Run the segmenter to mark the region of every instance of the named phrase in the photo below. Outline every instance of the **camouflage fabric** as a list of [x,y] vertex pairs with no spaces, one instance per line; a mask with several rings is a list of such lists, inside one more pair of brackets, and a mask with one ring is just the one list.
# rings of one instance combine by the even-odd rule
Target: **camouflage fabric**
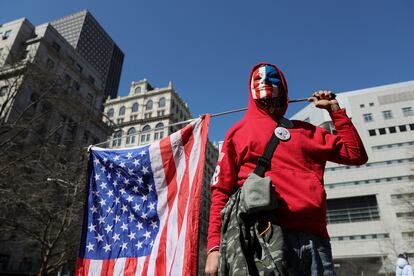
[[237,192],[232,195],[221,213],[222,223],[222,237],[220,249],[219,275],[274,275],[281,276],[288,275],[286,267],[286,263],[283,257],[285,250],[283,235],[281,228],[275,224],[275,210],[257,213],[248,214],[239,189]]

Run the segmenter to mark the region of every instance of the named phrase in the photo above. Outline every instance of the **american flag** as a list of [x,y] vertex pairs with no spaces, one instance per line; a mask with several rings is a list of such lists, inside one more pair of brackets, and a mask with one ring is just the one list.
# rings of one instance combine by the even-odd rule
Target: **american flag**
[[205,115],[180,130],[161,140],[148,145],[122,149],[107,149],[92,147],[90,151],[87,204],[82,232],[81,247],[77,262],[76,275],[196,275],[198,224],[199,210],[206,141],[210,116]]

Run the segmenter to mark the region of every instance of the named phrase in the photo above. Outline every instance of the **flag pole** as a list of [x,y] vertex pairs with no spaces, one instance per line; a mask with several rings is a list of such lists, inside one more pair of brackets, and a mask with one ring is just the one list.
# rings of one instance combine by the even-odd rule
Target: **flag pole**
[[[240,108],[222,112],[211,114],[210,117],[216,117],[225,115],[239,112],[247,110],[247,107],[243,108]],[[109,139],[105,141],[85,147],[89,153],[90,148],[93,146],[103,145],[104,144],[112,141],[117,139],[121,139],[130,136],[132,136],[127,134],[122,136],[114,138]],[[167,128],[173,126],[189,123],[196,119],[197,118],[192,118],[194,119],[189,119],[187,120],[174,123],[161,127],[158,129]],[[302,98],[300,99],[294,99],[287,101],[290,103],[303,102],[308,101],[308,98]],[[151,130],[147,131],[137,131],[134,135],[143,133],[151,131]],[[201,117],[205,114],[201,115],[199,116]]]

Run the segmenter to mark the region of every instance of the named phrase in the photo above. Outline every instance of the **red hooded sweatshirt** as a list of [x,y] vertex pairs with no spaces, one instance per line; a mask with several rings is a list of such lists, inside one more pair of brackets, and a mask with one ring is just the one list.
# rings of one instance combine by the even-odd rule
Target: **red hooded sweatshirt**
[[[278,215],[280,225],[289,229],[309,232],[329,239],[326,226],[326,195],[323,182],[324,169],[327,161],[350,165],[361,165],[367,162],[368,158],[360,137],[344,109],[329,113],[338,134],[334,135],[324,129],[302,121],[292,120],[293,128],[288,129],[292,137],[288,140],[280,142],[272,158],[270,168],[266,171],[265,175],[270,177],[275,187],[279,205],[276,211]],[[241,186],[256,166],[259,157],[263,155],[266,146],[278,124],[277,119],[284,114],[287,108],[288,97],[286,97],[286,107],[277,113],[271,114],[258,106],[249,92],[248,109],[244,117],[229,129],[225,138],[211,185],[212,201],[208,234],[207,251],[219,249],[221,234],[221,222],[220,213],[231,195]],[[282,87],[287,95],[288,90],[286,82],[282,72],[274,65],[267,63],[260,63],[253,67],[252,72],[258,67],[264,64],[275,66],[281,77]],[[248,91],[250,91],[251,72],[249,79]]]

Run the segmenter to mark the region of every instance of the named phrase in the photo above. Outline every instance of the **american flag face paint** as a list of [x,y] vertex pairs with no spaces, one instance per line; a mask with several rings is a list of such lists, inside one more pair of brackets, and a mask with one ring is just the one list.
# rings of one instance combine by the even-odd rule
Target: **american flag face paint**
[[283,92],[281,88],[280,90],[281,85],[281,81],[278,72],[275,67],[268,65],[262,65],[255,70],[252,75],[251,84],[251,91],[253,99],[257,100],[260,99],[264,99],[281,98]]

